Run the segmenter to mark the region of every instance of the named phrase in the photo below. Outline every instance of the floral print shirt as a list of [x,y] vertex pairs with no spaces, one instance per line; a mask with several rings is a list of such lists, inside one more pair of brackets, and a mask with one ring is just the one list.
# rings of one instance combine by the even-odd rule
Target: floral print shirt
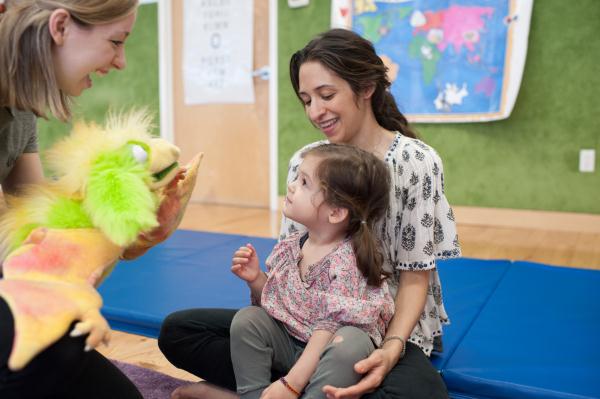
[[354,326],[368,333],[376,346],[380,344],[394,312],[394,303],[385,280],[380,287],[368,286],[366,279],[357,267],[356,260],[351,242],[347,239],[340,243],[334,250],[319,261],[309,266],[305,280],[301,279],[299,263],[302,258],[301,240],[306,234],[296,233],[277,243],[266,262],[268,279],[263,288],[261,298],[261,305],[269,315],[283,323],[290,335],[303,342],[307,342],[315,330],[324,330],[334,333],[343,326]]
[[[379,237],[383,245],[385,258],[384,269],[392,273],[393,277],[389,281],[390,292],[395,296],[401,271],[430,270],[430,278],[425,308],[408,340],[418,345],[428,357],[433,350],[441,352],[442,325],[450,323],[443,304],[441,283],[436,266],[436,259],[459,257],[461,254],[453,212],[445,196],[444,189],[444,177],[442,161],[434,149],[417,139],[409,138],[397,132],[395,138],[384,159],[389,168],[391,175],[390,205],[386,216],[379,224]],[[302,152],[327,141],[320,141],[306,146],[298,151],[291,159],[288,172],[288,183],[296,178]],[[280,240],[295,232],[304,231],[305,227],[284,217],[282,221]]]

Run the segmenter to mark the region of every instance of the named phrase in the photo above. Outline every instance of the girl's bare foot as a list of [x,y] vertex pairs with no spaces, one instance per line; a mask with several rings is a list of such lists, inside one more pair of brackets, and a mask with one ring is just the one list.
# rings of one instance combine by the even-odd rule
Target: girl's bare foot
[[171,399],[239,399],[239,397],[236,393],[223,388],[221,388],[206,382],[199,382],[193,384],[185,385],[178,388],[171,394]]

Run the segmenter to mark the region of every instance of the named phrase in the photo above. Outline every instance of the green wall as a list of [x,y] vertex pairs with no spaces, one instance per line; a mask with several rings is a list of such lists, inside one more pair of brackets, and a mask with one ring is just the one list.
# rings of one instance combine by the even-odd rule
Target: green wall
[[[146,107],[155,117],[156,127],[160,124],[159,115],[158,46],[158,27],[157,4],[149,4],[139,6],[136,24],[131,35],[126,42],[126,55],[127,67],[122,71],[112,70],[107,76],[99,78],[92,76],[94,86],[75,99],[75,103],[72,109],[74,115],[73,120],[83,119],[102,123],[105,119],[106,113],[110,110],[120,111],[138,107]],[[49,146],[58,138],[70,132],[70,124],[64,124],[52,118],[48,120],[38,119],[38,126],[40,147],[42,151]],[[153,133],[158,134],[158,127]]]
[[[569,2],[562,0],[536,0],[534,4],[525,70],[518,98],[512,113],[508,119],[495,122],[463,124],[415,124],[422,139],[434,147],[444,159],[447,194],[451,203],[455,205],[579,212],[600,214],[600,122],[596,121],[600,114],[598,95],[600,91],[600,36],[598,32],[600,17],[600,0],[580,0]],[[329,28],[330,1],[311,1],[308,7],[290,10],[286,0],[279,0],[279,49],[279,192],[284,193],[288,161],[293,152],[304,144],[322,137],[308,122],[289,82],[288,61],[293,52],[302,47],[316,34]],[[579,150],[583,148],[596,149],[596,171],[592,173],[578,173]]]

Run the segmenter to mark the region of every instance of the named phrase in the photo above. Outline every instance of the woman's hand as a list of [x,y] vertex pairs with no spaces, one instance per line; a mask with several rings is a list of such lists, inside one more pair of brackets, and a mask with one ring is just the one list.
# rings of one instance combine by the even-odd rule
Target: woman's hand
[[257,254],[255,248],[250,244],[247,245],[238,249],[233,255],[231,271],[239,277],[249,283],[253,282],[261,275],[261,271]]
[[261,393],[260,399],[295,399],[298,397],[287,388],[278,380],[274,382]]
[[327,385],[322,389],[328,399],[357,399],[367,393],[372,392],[380,386],[384,379],[395,364],[393,354],[383,349],[376,349],[369,357],[356,363],[354,367],[356,372],[360,374],[364,374],[363,378],[355,385],[345,388],[339,388]]

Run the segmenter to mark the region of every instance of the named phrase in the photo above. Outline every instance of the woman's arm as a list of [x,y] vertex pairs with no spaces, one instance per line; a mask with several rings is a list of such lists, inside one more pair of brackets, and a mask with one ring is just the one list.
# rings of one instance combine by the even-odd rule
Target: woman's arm
[[2,184],[2,189],[5,194],[16,195],[20,187],[24,185],[39,183],[44,180],[43,169],[39,155],[36,151],[35,153],[24,153],[17,159],[13,168]]
[[[430,271],[403,271],[400,275],[399,285],[395,300],[396,311],[389,325],[386,337],[394,335],[402,337],[405,343],[413,330],[424,308],[426,302]],[[399,360],[404,348],[400,340],[393,339],[386,342],[381,348],[374,351],[368,358],[356,363],[355,367],[356,373],[365,374],[360,382],[352,386],[344,388],[325,386],[324,390],[328,398],[343,399],[358,399],[363,395],[378,388],[389,372]]]
[[[422,313],[425,306],[430,275],[430,270],[423,271],[404,271],[400,273],[400,277],[398,289],[395,300],[395,304],[396,310],[386,333],[386,337],[395,336],[400,336],[406,343]],[[400,340],[389,340],[382,346],[382,350],[387,354],[392,362],[392,367],[400,360],[399,358],[404,349]]]

